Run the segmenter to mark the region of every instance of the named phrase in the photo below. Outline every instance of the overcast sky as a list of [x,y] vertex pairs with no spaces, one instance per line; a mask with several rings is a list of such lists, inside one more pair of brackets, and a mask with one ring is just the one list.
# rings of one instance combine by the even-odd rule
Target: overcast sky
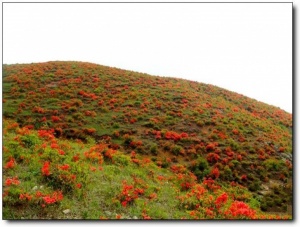
[[84,61],[162,76],[178,77],[210,84],[216,85],[281,108],[291,113],[292,109],[292,3],[286,3],[234,3],[158,4],[55,4],[3,3],[3,62],[7,64],[41,62],[61,60]]

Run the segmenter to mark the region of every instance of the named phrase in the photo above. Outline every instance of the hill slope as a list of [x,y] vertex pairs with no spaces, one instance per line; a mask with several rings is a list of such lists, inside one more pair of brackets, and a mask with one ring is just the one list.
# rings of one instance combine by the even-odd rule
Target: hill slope
[[[4,65],[3,76],[3,114],[5,119],[9,119],[4,134],[4,178],[13,179],[17,172],[31,167],[28,163],[30,159],[35,161],[32,168],[37,175],[24,177],[23,181],[28,181],[28,189],[35,184],[47,184],[49,189],[67,192],[75,183],[63,178],[60,167],[47,176],[39,171],[49,165],[70,165],[73,172],[79,171],[82,176],[76,183],[84,185],[98,197],[101,193],[91,188],[100,179],[110,184],[105,177],[114,175],[120,180],[112,192],[120,188],[122,184],[123,170],[129,168],[128,173],[132,178],[126,180],[134,185],[126,187],[123,182],[123,190],[133,190],[134,186],[141,190],[134,199],[130,199],[132,212],[125,211],[130,215],[133,211],[138,218],[145,217],[157,204],[150,208],[145,204],[143,210],[136,201],[146,199],[145,193],[158,193],[147,189],[149,185],[159,188],[156,181],[152,181],[147,174],[167,177],[173,185],[164,189],[172,191],[171,195],[177,195],[178,201],[171,201],[174,196],[167,198],[158,197],[159,204],[165,203],[179,212],[175,214],[152,214],[151,218],[230,218],[221,212],[212,209],[213,216],[208,215],[210,206],[197,196],[192,200],[194,194],[201,186],[216,200],[221,193],[229,194],[238,187],[244,187],[243,196],[237,196],[231,201],[227,201],[227,208],[237,201],[250,202],[257,204],[255,208],[258,213],[262,211],[285,212],[292,201],[292,115],[279,109],[232,92],[213,86],[179,79],[158,77],[94,64],[77,62],[50,62],[33,64]],[[90,173],[78,170],[72,160],[75,154],[86,168],[106,167],[116,169],[117,173]],[[18,207],[17,197],[22,193],[16,189],[15,198],[8,198],[4,204],[7,208],[7,218],[13,218],[10,213],[16,214],[14,209],[25,206],[24,202]],[[95,218],[79,210],[75,216],[79,218]],[[139,171],[144,187],[136,183],[135,171]],[[112,204],[106,205],[109,213],[116,209],[126,209]],[[216,188],[205,188],[210,180],[217,184]],[[124,200],[116,195],[109,195],[124,205]],[[30,206],[40,204],[41,200],[35,198]],[[83,150],[71,147],[77,143],[81,144]],[[99,212],[97,215],[110,218],[116,218]],[[53,218],[66,218],[55,214]],[[152,166],[145,169],[145,162]],[[113,157],[124,161],[112,161]],[[194,215],[185,215],[188,210]],[[38,151],[40,156],[36,155],[33,151]],[[48,137],[42,134],[51,133]],[[83,196],[85,203],[88,199]],[[52,145],[61,143],[66,145]],[[12,120],[18,123],[13,125]]]

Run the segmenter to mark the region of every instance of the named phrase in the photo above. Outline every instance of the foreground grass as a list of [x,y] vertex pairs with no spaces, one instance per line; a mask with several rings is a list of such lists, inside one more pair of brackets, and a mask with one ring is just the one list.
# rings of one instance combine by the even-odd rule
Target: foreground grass
[[262,219],[279,218],[290,219],[291,216],[268,215],[261,212],[259,208],[260,204],[247,189],[237,184],[227,185],[212,179],[206,179],[200,180],[182,165],[173,165],[168,168],[160,168],[148,158],[139,156],[133,151],[129,156],[111,148],[104,142],[97,143],[90,137],[85,144],[79,140],[65,140],[55,138],[51,130],[42,130],[36,131],[26,127],[20,127],[13,121],[4,120],[3,141],[3,219]]

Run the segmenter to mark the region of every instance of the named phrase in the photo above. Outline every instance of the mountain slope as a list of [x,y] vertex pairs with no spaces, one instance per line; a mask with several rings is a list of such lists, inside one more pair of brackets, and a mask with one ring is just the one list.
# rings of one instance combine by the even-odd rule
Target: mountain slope
[[[222,189],[234,184],[243,185],[258,203],[261,211],[276,211],[285,212],[292,201],[292,115],[282,110],[235,93],[210,85],[174,78],[165,78],[82,62],[49,62],[32,64],[3,65],[3,118],[15,120],[21,128],[40,130],[52,130],[55,138],[78,139],[89,145],[94,138],[97,144],[107,144],[107,149],[116,150],[129,157],[131,161],[138,163],[144,159],[154,162],[157,166],[172,172],[176,166],[183,166],[190,173],[196,176],[195,182],[187,182],[185,190],[192,190],[196,183],[200,183],[210,178],[220,184]],[[12,155],[4,155],[4,164],[10,162]],[[134,153],[140,158],[132,158]],[[9,142],[4,140],[4,147]]]

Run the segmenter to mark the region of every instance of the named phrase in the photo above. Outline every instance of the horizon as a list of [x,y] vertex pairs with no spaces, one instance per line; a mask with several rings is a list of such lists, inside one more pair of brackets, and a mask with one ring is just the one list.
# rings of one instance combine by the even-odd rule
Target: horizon
[[218,87],[219,88],[224,89],[237,94],[242,95],[246,97],[254,100],[258,102],[262,102],[263,103],[280,109],[290,114],[292,114],[292,112],[290,112],[275,105],[270,104],[256,99],[235,91],[230,90],[226,88],[216,85],[203,82],[199,81],[192,80],[187,78],[176,77],[169,75],[170,76],[157,75],[153,75],[146,72],[136,71],[128,69],[120,68],[118,67],[105,65],[93,62],[80,61],[64,60],[50,60],[52,61],[39,62],[21,63],[10,63],[12,64],[2,63],[8,65],[21,64],[19,65],[26,64],[40,64],[50,62],[77,62],[88,63],[109,67],[115,68],[123,70],[130,71],[138,73],[146,74],[150,76],[155,76],[167,78],[172,78],[186,80],[194,82],[201,83]]
[[292,4],[286,3],[220,4],[201,3],[197,4],[113,4],[78,4],[66,3],[58,4],[11,3],[3,5],[3,64],[26,64],[60,60],[65,61],[69,60],[93,63],[157,76],[179,78],[217,86],[279,108],[289,113],[293,112],[292,96]]

